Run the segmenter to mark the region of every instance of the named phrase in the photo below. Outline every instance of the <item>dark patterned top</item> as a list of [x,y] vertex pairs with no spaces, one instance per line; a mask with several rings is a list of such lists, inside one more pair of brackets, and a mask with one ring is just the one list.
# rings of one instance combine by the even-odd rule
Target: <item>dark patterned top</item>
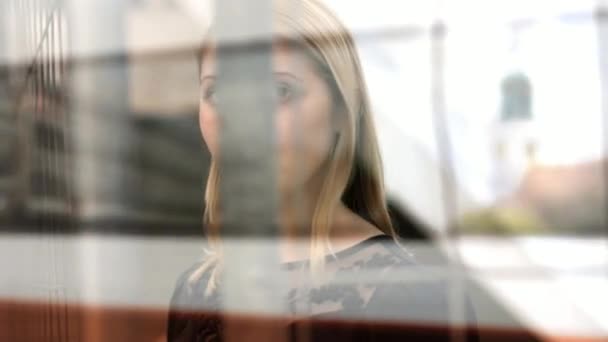
[[[454,333],[464,334],[460,341],[478,341],[474,316],[469,300],[460,300],[461,316],[458,325],[451,318],[447,276],[439,272],[432,273],[420,264],[389,236],[381,235],[366,240],[327,257],[323,280],[319,283],[307,282],[307,260],[282,264],[292,285],[282,296],[286,303],[285,319],[288,323],[289,341],[451,341]],[[221,341],[223,336],[221,308],[221,295],[217,293],[205,297],[204,292],[210,275],[205,274],[192,285],[188,280],[193,271],[201,267],[199,263],[186,270],[178,280],[171,302],[168,325],[168,341]],[[307,331],[305,339],[300,338],[302,329]],[[468,328],[456,330],[455,326]]]

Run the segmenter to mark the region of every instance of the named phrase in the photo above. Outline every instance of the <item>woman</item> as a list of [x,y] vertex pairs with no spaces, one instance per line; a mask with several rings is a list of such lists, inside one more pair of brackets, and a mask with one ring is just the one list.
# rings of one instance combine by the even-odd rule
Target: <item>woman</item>
[[[352,37],[338,19],[317,0],[301,0],[296,3],[298,10],[296,16],[280,11],[288,6],[274,8],[279,35],[273,47],[272,56],[278,103],[276,119],[277,140],[280,146],[277,158],[280,207],[277,219],[281,228],[295,234],[281,238],[281,258],[289,279],[306,279],[305,273],[316,281],[292,285],[284,299],[289,312],[285,317],[289,340],[297,340],[304,325],[306,340],[359,341],[401,340],[405,338],[450,338],[446,286],[437,281],[395,281],[402,270],[415,275],[419,268],[399,244],[386,208],[381,162],[369,100],[359,60]],[[201,54],[201,97],[199,119],[202,135],[212,155],[210,173],[207,181],[205,223],[213,252],[184,273],[178,282],[173,296],[168,328],[168,341],[196,341],[221,340],[225,333],[219,314],[222,262],[217,198],[220,173],[217,165],[219,124],[216,110],[215,85],[216,54],[212,43],[207,43]],[[306,237],[310,247],[303,253],[296,253],[293,235]],[[300,139],[294,139],[293,122],[296,112]],[[362,321],[384,324],[353,324]]]

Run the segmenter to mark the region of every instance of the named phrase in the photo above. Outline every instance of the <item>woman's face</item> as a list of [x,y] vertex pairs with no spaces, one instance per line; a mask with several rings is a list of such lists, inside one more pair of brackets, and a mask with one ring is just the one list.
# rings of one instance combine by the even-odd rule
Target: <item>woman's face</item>
[[[332,113],[334,109],[332,94],[328,85],[318,72],[313,62],[301,52],[285,46],[275,46],[272,52],[274,85],[277,101],[275,125],[276,129],[276,146],[278,169],[278,185],[281,192],[289,191],[304,186],[314,176],[318,175],[333,146],[334,141]],[[215,76],[216,56],[212,50],[204,56],[201,71],[201,95],[199,117],[200,130],[213,158],[217,155],[219,147],[219,135],[221,131],[215,100]]]

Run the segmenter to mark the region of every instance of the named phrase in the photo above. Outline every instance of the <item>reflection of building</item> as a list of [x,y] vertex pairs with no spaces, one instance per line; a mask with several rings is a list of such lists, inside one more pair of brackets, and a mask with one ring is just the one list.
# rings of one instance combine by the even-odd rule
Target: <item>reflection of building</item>
[[531,84],[527,76],[523,73],[512,73],[504,78],[501,85],[502,96],[501,121],[526,120],[530,120],[532,117],[532,89]]
[[[114,222],[157,224],[174,230],[176,222],[200,231],[205,156],[198,131],[196,109],[198,104],[194,52],[184,48],[183,41],[178,39],[181,45],[164,47],[164,51],[152,53],[124,49],[128,39],[138,41],[137,34],[155,34],[141,28],[153,27],[164,12],[158,11],[151,13],[135,6],[126,26],[112,25],[83,14],[75,19],[88,18],[84,23],[69,17],[64,2],[45,2],[38,7],[20,8],[14,0],[0,4],[0,220],[7,218],[42,218],[35,223],[42,229],[56,225],[51,217],[72,218],[88,222],[98,220]],[[98,41],[123,50],[93,51],[93,58],[85,53],[81,57],[73,52],[88,50],[87,41]],[[75,29],[76,25],[105,27],[98,36],[91,36],[93,31]],[[42,17],[43,12],[49,24],[41,28],[32,24],[35,18]],[[24,36],[25,29],[40,28],[35,34],[41,42],[32,42],[34,35]],[[167,16],[175,25],[180,15],[171,11]],[[99,11],[107,10],[105,2],[93,2]],[[182,36],[186,30],[182,27],[175,32]],[[68,37],[73,51],[66,50]],[[38,54],[33,53],[34,46],[40,46]],[[126,8],[114,5],[119,13]],[[6,12],[14,16],[7,21]],[[84,6],[80,11],[92,10]],[[66,63],[69,54],[72,63]]]
[[608,159],[604,159],[570,165],[548,166],[537,166],[528,171],[516,191],[500,206],[509,207],[524,207],[538,214],[546,225],[553,231],[564,234],[605,234],[606,224],[606,205],[608,198],[605,188],[605,172],[608,168]]
[[[7,196],[10,185],[10,166],[11,152],[15,143],[16,135],[14,130],[13,119],[7,114],[9,110],[9,97],[6,79],[8,78],[8,72],[6,68],[1,67],[0,63],[0,213],[7,209],[6,208],[8,200]],[[2,32],[0,29],[0,47],[2,43]]]
[[532,95],[532,88],[530,80],[524,73],[517,72],[507,75],[503,80],[501,86],[502,100],[499,119],[496,129],[494,151],[495,160],[494,191],[497,196],[503,196],[514,190],[518,185],[524,173],[534,161],[537,145],[533,130]]
[[[64,33],[61,29],[64,19],[63,12],[49,3],[45,2],[29,8],[27,12],[15,2],[2,3],[7,11],[1,10],[0,17],[0,48],[3,52],[0,56],[1,83],[3,87],[0,96],[0,126],[11,134],[2,134],[0,157],[0,203],[0,218],[10,215],[24,215],[29,209],[46,211],[44,213],[69,212],[69,198],[74,197],[69,184],[71,177],[69,168],[70,162],[68,154],[68,121],[66,115],[66,93],[65,64],[62,55],[66,54]],[[34,44],[34,34],[42,31],[32,32],[36,17],[42,18],[43,14],[46,20],[46,44]],[[24,36],[22,32],[31,32]]]

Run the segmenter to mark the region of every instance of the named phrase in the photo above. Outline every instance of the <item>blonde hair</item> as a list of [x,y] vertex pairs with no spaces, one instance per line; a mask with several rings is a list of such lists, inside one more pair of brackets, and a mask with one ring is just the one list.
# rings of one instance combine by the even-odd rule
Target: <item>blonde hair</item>
[[[385,197],[382,164],[369,101],[360,63],[353,39],[339,19],[330,10],[317,0],[300,0],[294,5],[298,9],[297,16],[287,11],[285,7],[275,6],[275,17],[278,22],[281,33],[287,36],[287,40],[295,43],[312,57],[321,70],[337,98],[343,106],[343,114],[340,119],[339,136],[331,159],[328,164],[326,176],[316,203],[311,223],[310,268],[313,273],[323,268],[325,260],[325,246],[328,242],[334,204],[341,201],[354,212],[362,216],[386,234],[396,238],[388,213]],[[215,289],[221,270],[221,244],[218,219],[219,187],[220,175],[217,163],[212,160],[207,181],[205,197],[206,207],[203,218],[212,251],[201,267],[191,275],[190,280],[195,281],[207,270],[212,269],[207,288],[206,295]]]

